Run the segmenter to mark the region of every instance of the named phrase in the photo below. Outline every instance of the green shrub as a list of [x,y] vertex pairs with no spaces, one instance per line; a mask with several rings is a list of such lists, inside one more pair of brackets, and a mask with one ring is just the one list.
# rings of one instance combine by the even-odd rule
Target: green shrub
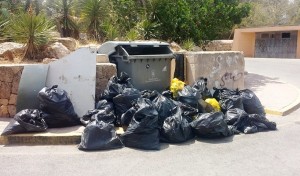
[[50,37],[50,33],[51,31],[54,27],[50,21],[45,16],[41,14],[40,15],[36,15],[29,13],[22,13],[12,17],[8,24],[5,27],[5,35],[10,38],[17,42],[23,43],[27,44],[25,46],[25,51],[23,59],[24,58],[31,59],[35,59],[38,57],[36,57],[38,53],[41,46],[48,44],[51,38]]

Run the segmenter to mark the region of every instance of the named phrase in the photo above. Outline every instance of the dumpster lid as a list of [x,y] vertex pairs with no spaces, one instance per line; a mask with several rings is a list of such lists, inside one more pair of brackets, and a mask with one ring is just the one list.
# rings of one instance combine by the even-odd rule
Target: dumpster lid
[[133,47],[142,46],[149,46],[158,47],[165,46],[169,47],[169,44],[165,42],[155,41],[109,41],[104,43],[98,48],[97,53],[100,54],[104,54],[109,55],[115,52],[117,46],[124,46],[128,45]]

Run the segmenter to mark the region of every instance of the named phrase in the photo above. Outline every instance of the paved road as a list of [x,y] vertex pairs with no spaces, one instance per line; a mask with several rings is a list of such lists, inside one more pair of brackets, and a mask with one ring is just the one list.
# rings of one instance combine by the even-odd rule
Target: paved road
[[[22,175],[56,175],[78,175],[82,176],[95,175],[173,175],[214,175],[228,175],[232,176],[239,175],[253,175],[276,176],[282,175],[286,176],[299,175],[300,171],[300,138],[298,137],[300,133],[300,110],[299,110],[286,117],[277,117],[269,116],[269,119],[277,122],[279,131],[258,133],[251,135],[239,135],[229,138],[214,140],[193,140],[181,145],[162,145],[161,151],[144,151],[125,148],[118,150],[86,153],[78,150],[75,145],[67,146],[8,146],[0,148],[0,161],[1,165],[0,174],[2,176],[11,175],[15,176]],[[293,83],[299,86],[300,82],[296,84],[296,78],[289,77],[297,74],[296,64],[300,64],[296,61],[288,60],[287,62],[270,60],[266,61],[253,59],[250,62],[247,58],[246,65],[247,72],[255,72],[259,75],[273,79]],[[258,62],[262,66],[255,66]]]
[[261,78],[266,81],[277,81],[286,82],[294,85],[300,88],[300,59],[279,59],[259,58],[245,58],[245,63],[246,71],[250,73],[254,73],[257,74]]

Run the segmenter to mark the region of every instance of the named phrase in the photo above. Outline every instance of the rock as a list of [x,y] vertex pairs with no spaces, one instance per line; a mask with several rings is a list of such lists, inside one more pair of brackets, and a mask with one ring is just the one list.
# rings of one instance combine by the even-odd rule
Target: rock
[[8,99],[10,98],[12,83],[2,82],[0,82],[0,99]]
[[9,105],[16,105],[17,99],[17,95],[15,94],[11,94],[10,97],[9,101]]
[[8,50],[4,52],[1,56],[6,60],[13,61],[14,57],[13,52],[9,50]]
[[57,61],[58,59],[53,58],[49,59],[51,58],[46,58],[44,59],[43,59],[42,63],[45,64],[47,64],[51,62]]
[[204,50],[201,48],[202,47],[196,46],[191,50],[195,52],[202,51]]
[[13,42],[3,42],[5,43],[0,43],[0,54],[1,56],[4,52],[8,51],[23,50],[24,48],[24,44],[17,43]]
[[16,112],[16,106],[12,105],[10,105],[7,107],[8,111],[8,112],[10,116],[11,117],[15,116]]
[[173,43],[170,43],[170,47],[173,52],[178,51],[184,50],[175,42],[171,42]]
[[0,44],[0,57],[1,57],[7,60],[14,61],[14,58],[19,57],[20,57],[24,54],[24,50],[25,48],[23,44],[16,43],[12,42],[5,42]]
[[9,117],[9,114],[8,107],[4,105],[0,106],[0,116],[3,117]]
[[67,49],[68,47],[68,50],[73,51],[77,50],[76,49],[77,44],[75,39],[69,37],[67,38],[55,38],[56,41],[63,44]]
[[9,99],[0,99],[0,105],[2,105],[7,106],[9,101],[7,100]]
[[52,44],[44,50],[43,55],[46,58],[61,58],[69,54],[70,54],[70,50],[61,43],[57,42],[56,42]]
[[205,46],[206,51],[231,51],[233,42],[233,40],[215,40],[210,42],[206,45]]

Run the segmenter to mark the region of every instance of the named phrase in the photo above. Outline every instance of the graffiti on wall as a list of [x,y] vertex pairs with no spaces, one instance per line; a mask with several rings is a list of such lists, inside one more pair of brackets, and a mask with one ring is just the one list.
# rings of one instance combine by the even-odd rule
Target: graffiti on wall
[[[240,69],[236,67],[239,65],[240,61],[239,55],[228,55],[226,56],[222,55],[218,55],[218,56],[211,59],[215,62],[213,62],[212,70],[209,75],[209,80],[213,80],[213,84],[212,86],[219,88],[229,87],[229,88],[236,84],[239,81],[244,78],[244,72],[240,70]],[[225,74],[224,70],[226,70]]]
[[244,73],[240,72],[232,73],[226,72],[221,78],[220,88],[221,86],[222,88],[225,87],[226,83],[230,81],[231,82],[235,82],[242,78],[244,75]]

